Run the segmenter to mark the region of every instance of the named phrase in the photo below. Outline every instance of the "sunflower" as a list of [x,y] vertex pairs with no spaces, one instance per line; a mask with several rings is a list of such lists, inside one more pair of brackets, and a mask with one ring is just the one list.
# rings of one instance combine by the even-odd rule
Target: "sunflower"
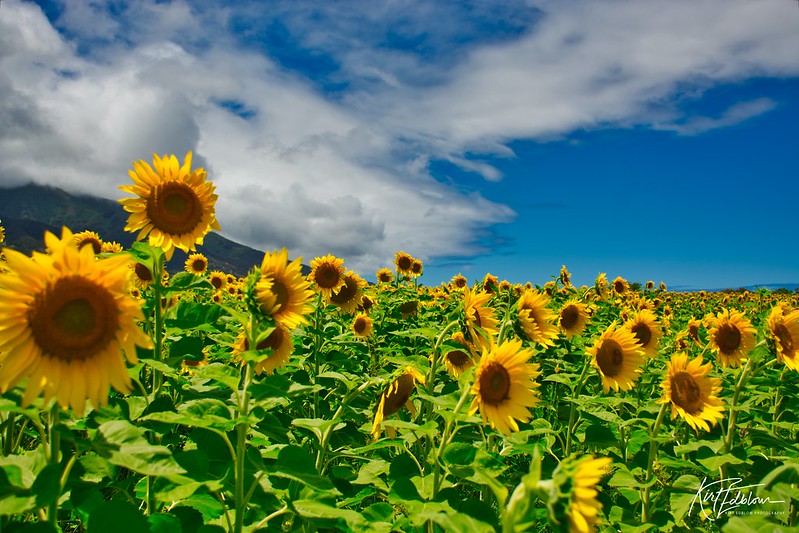
[[491,294],[495,293],[498,289],[499,281],[497,276],[487,273],[484,278],[482,282],[482,289],[487,293]]
[[592,363],[600,372],[604,392],[608,393],[611,388],[615,390],[630,390],[640,374],[644,353],[634,334],[630,330],[622,328],[617,329],[614,321],[595,343],[592,347],[587,349],[587,354],[592,357]]
[[310,283],[302,274],[300,257],[289,263],[287,249],[283,249],[265,253],[260,270],[260,277],[256,285],[256,298],[262,312],[272,317],[277,323],[289,329],[293,329],[301,324],[307,324],[306,315],[311,311],[312,307],[310,303],[313,297],[313,292],[310,288]]
[[352,324],[352,329],[355,334],[360,337],[369,337],[372,335],[373,325],[373,321],[368,315],[364,313],[359,313],[355,318]]
[[723,367],[737,367],[741,365],[741,361],[746,359],[748,353],[754,348],[756,331],[749,320],[740,312],[724,309],[715,316],[708,317],[709,328],[708,335],[711,345],[711,349],[717,353],[719,364]]
[[376,278],[379,283],[391,283],[394,278],[393,272],[387,268],[380,268],[376,273]]
[[648,309],[643,309],[636,312],[629,321],[625,325],[633,334],[647,356],[653,359],[657,354],[658,344],[663,335],[660,326],[654,313]]
[[[597,486],[600,480],[608,471],[612,459],[605,457],[594,458],[591,454],[578,457],[571,456],[563,460],[553,473],[553,479],[558,486],[557,494],[567,500],[562,505],[557,505],[552,508],[562,510],[568,519],[568,530],[573,533],[589,533],[595,531],[602,505],[597,499],[598,493]],[[561,516],[555,516],[553,521],[559,525],[565,525]]]
[[354,312],[361,303],[363,295],[363,288],[367,285],[366,281],[357,274],[351,271],[347,271],[344,275],[344,285],[335,293],[331,297],[330,302],[339,307],[342,312],[349,313]]
[[141,289],[150,285],[153,281],[153,277],[152,273],[147,266],[135,261],[130,261],[128,264],[130,271],[129,278],[136,287]]
[[564,286],[565,287],[571,287],[572,283],[571,282],[571,274],[563,264],[559,275],[559,279]]
[[211,229],[221,230],[215,216],[215,203],[217,199],[212,182],[206,180],[206,171],[200,168],[191,171],[192,152],[188,151],[182,167],[174,155],[160,157],[154,153],[152,167],[143,160],[133,163],[134,170],[127,171],[135,185],[119,186],[121,190],[138,196],[118,200],[130,214],[124,231],[139,232],[136,240],[141,240],[149,234],[149,245],[163,249],[167,260],[171,259],[176,247],[186,252],[195,251],[195,244],[202,244],[205,236]]
[[203,275],[207,271],[208,265],[208,260],[202,253],[195,253],[189,255],[184,264],[185,270],[190,273],[197,275]]
[[769,314],[767,321],[770,335],[775,343],[777,356],[778,360],[782,361],[790,369],[799,371],[799,310],[787,310],[780,306],[775,306]]
[[648,280],[645,285],[645,288],[648,290],[653,290],[655,287],[655,282],[651,280]]
[[316,258],[311,261],[310,265],[312,269],[309,275],[310,280],[326,300],[330,298],[332,294],[344,286],[344,278],[345,270],[343,266],[344,260],[329,254],[328,255]]
[[687,327],[687,334],[697,345],[702,343],[699,336],[699,333],[702,322],[693,317],[692,316],[689,320]]
[[467,287],[468,281],[466,277],[459,273],[453,276],[450,283],[454,288],[459,290]]
[[419,304],[419,300],[409,300],[402,303],[398,306],[398,310],[400,313],[402,318],[405,319],[416,314],[418,310]]
[[2,244],[5,240],[5,230],[3,226],[0,226],[0,244]]
[[525,336],[532,341],[540,344],[544,346],[553,346],[558,334],[558,329],[555,324],[556,314],[546,306],[551,302],[547,296],[536,291],[525,291],[517,303],[518,319]]
[[212,301],[217,304],[221,303],[224,299],[224,294],[222,291],[216,290],[212,296]]
[[490,345],[492,337],[498,334],[498,321],[495,316],[497,312],[487,304],[491,297],[490,293],[482,292],[472,292],[467,286],[463,293],[463,301],[465,320],[470,342],[476,346],[485,347]]
[[372,436],[376,440],[380,437],[381,425],[386,417],[396,413],[405,405],[415,417],[415,409],[410,399],[417,382],[425,384],[425,377],[419,372],[410,366],[405,369],[404,373],[399,376],[386,388],[382,394],[375,412],[373,423]]
[[557,322],[559,329],[566,337],[570,339],[575,336],[581,334],[585,328],[590,318],[588,306],[576,300],[570,300],[563,305],[558,315]]
[[417,259],[412,260],[411,272],[411,276],[415,278],[421,276],[423,273],[423,262]]
[[474,366],[474,349],[466,339],[462,332],[459,331],[451,336],[451,341],[460,346],[460,347],[445,353],[443,359],[446,367],[449,374],[458,379],[462,373]]
[[608,282],[606,273],[599,273],[595,281],[595,290],[599,298],[604,299],[609,296]]
[[226,273],[219,271],[212,271],[209,275],[209,280],[215,289],[219,290],[223,290],[227,284]]
[[712,368],[712,363],[703,364],[703,360],[701,355],[690,361],[686,352],[680,352],[673,355],[668,365],[668,374],[662,382],[663,394],[658,403],[671,403],[671,418],[675,419],[678,414],[695,430],[703,429],[707,431],[724,417],[722,402],[717,396],[721,390],[720,379],[707,377]]
[[103,242],[99,235],[93,231],[86,230],[73,235],[76,245],[79,249],[87,245],[91,246],[95,255],[96,255],[102,252]]
[[108,254],[117,253],[123,251],[123,247],[120,243],[113,241],[105,241],[102,243],[101,250],[102,253],[110,253]]
[[[255,365],[254,370],[259,374],[265,371],[269,376],[273,373],[275,369],[283,365],[288,361],[293,350],[293,345],[291,335],[287,329],[278,324],[268,336],[257,344],[256,350],[270,350],[270,354]],[[249,342],[247,339],[245,330],[241,330],[233,346],[233,355],[238,357],[242,353],[249,350]]]
[[538,363],[526,363],[532,356],[532,350],[523,347],[520,339],[509,339],[498,345],[492,343],[489,348],[484,348],[471,391],[475,397],[471,405],[470,414],[480,411],[484,424],[488,421],[492,427],[505,434],[520,430],[516,421],[527,422],[532,417],[528,408],[537,404],[539,400],[535,389],[540,385],[535,380],[540,375]]
[[403,276],[410,277],[412,274],[412,270],[414,258],[410,255],[405,252],[401,251],[396,251],[395,256],[394,263],[396,267],[396,271],[398,275]]
[[96,407],[107,404],[110,385],[122,393],[130,390],[130,380],[125,362],[137,363],[135,346],[148,347],[151,340],[138,328],[137,321],[143,321],[141,303],[128,295],[128,258],[120,255],[98,260],[90,246],[78,249],[71,231],[63,227],[61,239],[47,231],[45,241],[51,255],[35,253],[32,258],[12,250],[5,251],[10,272],[0,275],[0,352],[5,353],[5,360],[0,370],[0,391],[5,392],[24,378],[29,378],[22,404],[27,405],[43,392],[45,405],[54,397],[63,408],[71,407],[77,414],[82,414],[87,399]]
[[621,295],[626,293],[630,291],[630,286],[629,282],[622,277],[618,276],[613,280],[612,285],[612,289],[617,295]]
[[373,296],[364,295],[362,298],[360,303],[357,309],[364,312],[368,314],[372,309],[375,306],[376,302]]

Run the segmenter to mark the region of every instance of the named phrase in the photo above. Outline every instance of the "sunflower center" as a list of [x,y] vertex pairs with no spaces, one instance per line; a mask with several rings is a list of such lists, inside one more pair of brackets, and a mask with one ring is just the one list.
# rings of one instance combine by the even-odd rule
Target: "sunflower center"
[[203,272],[206,268],[206,264],[204,260],[200,259],[195,259],[192,264],[193,269],[198,272]]
[[274,280],[271,289],[272,292],[275,296],[275,303],[274,310],[276,311],[285,310],[287,305],[289,301],[289,290],[282,281],[278,280]]
[[617,293],[621,294],[625,291],[625,287],[623,282],[619,281],[615,282],[614,283],[614,289]]
[[637,323],[631,326],[631,330],[642,347],[646,347],[652,339],[652,333],[648,325],[643,323]]
[[59,279],[36,296],[28,318],[33,338],[44,355],[67,361],[76,360],[84,360],[105,349],[114,337],[119,325],[119,309],[113,296],[106,288],[78,275],[74,275]]
[[621,373],[624,358],[623,354],[623,350],[620,344],[616,341],[612,339],[606,339],[599,348],[596,356],[597,364],[604,375],[608,377],[614,377]]
[[146,212],[155,227],[167,234],[178,235],[190,233],[199,225],[202,219],[203,209],[201,201],[192,188],[182,183],[176,182],[169,182],[154,189],[151,195],[147,200]]
[[447,357],[450,363],[456,368],[461,368],[465,366],[469,360],[469,356],[463,351],[459,350],[455,350],[447,353]]
[[327,264],[321,264],[316,272],[315,279],[316,284],[321,288],[326,289],[331,289],[335,287],[339,284],[341,277],[339,269],[333,265]]
[[407,271],[411,269],[412,265],[412,261],[410,257],[405,256],[401,256],[397,261],[397,266],[399,270],[403,271]]
[[685,410],[688,414],[693,414],[699,411],[701,406],[701,389],[694,379],[692,375],[686,372],[678,372],[671,378],[672,398],[673,403]]
[[92,248],[94,253],[97,254],[101,253],[102,249],[102,243],[96,239],[92,237],[88,237],[83,239],[82,239],[78,246],[79,249],[85,247],[83,246],[90,245]]
[[280,329],[275,328],[266,338],[257,345],[257,350],[263,350],[270,349],[275,351],[281,346],[283,339]]
[[357,317],[354,324],[354,329],[357,334],[362,335],[365,333],[368,327],[368,323],[366,319],[362,317]]
[[483,402],[494,406],[498,405],[508,398],[511,384],[510,375],[503,365],[495,361],[488,364],[480,374],[479,381],[480,391],[480,395]]
[[472,314],[473,320],[476,326],[478,327],[482,327],[480,314],[478,310],[476,308],[472,310]]
[[153,278],[152,279],[152,274],[147,267],[140,263],[136,263],[135,268],[134,266],[134,271],[136,275],[141,281],[146,282],[151,282]]
[[406,404],[413,390],[414,384],[414,380],[412,376],[406,373],[400,376],[385,392],[384,415],[388,416],[397,412],[400,408]]
[[331,296],[331,300],[334,304],[338,305],[342,305],[352,300],[355,296],[357,292],[357,285],[348,280],[345,281],[345,285],[340,288],[339,291]]
[[691,324],[690,326],[689,324],[688,332],[690,336],[694,339],[698,341],[699,328],[696,324]]
[[776,325],[773,331],[774,336],[776,337],[780,346],[782,354],[790,356],[794,350],[794,342],[792,337],[786,326],[781,323]]
[[739,348],[741,340],[741,331],[734,325],[725,323],[719,326],[715,336],[715,339],[720,351],[725,354],[732,354]]
[[577,324],[579,317],[579,311],[575,305],[568,305],[561,310],[560,318],[562,327],[567,330],[573,327]]
[[222,286],[224,281],[221,277],[217,276],[212,276],[210,279],[211,284],[213,285],[215,289],[220,289]]

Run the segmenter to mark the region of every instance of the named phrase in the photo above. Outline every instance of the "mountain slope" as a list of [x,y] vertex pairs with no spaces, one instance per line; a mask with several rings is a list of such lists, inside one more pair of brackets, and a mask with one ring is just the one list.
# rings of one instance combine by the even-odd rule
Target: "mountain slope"
[[[123,231],[128,215],[118,203],[110,200],[84,195],[73,195],[57,188],[30,184],[18,187],[0,189],[0,219],[6,230],[6,245],[26,253],[36,250],[43,250],[43,234],[48,230],[60,235],[61,226],[66,226],[74,232],[89,230],[96,231],[104,241],[116,241],[128,249],[137,235]],[[225,238],[213,232],[205,237],[204,245],[198,247],[198,251],[208,257],[210,270],[219,270],[242,277],[254,266],[260,265],[264,253]],[[172,272],[181,271],[187,255],[178,249],[167,267]]]

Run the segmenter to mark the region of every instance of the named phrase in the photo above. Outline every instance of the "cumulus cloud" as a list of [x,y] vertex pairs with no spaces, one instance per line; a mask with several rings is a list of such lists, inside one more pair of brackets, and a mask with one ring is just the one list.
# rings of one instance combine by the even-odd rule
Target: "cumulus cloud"
[[253,3],[191,2],[63,0],[61,12],[51,22],[36,4],[21,0],[3,0],[0,13],[0,184],[40,182],[117,199],[132,161],[158,154],[195,152],[195,164],[205,165],[219,190],[218,216],[226,236],[264,250],[287,245],[293,255],[337,254],[365,274],[389,263],[394,251],[402,248],[424,259],[468,257],[493,251],[491,227],[515,219],[512,208],[433,177],[430,162],[442,159],[493,182],[504,178],[489,157],[513,157],[510,140],[559,138],[582,128],[646,126],[688,135],[731,125],[771,110],[777,103],[764,98],[737,103],[715,118],[687,118],[681,107],[687,96],[699,100],[708,87],[753,76],[787,76],[799,73],[795,24],[779,0],[698,0],[694,2],[556,0],[460,3],[440,1],[318,3],[274,0],[267,10]]

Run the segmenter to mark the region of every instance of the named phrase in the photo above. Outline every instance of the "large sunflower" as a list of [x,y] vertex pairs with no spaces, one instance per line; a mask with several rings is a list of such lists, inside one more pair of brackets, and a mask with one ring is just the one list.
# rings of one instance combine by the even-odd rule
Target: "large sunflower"
[[482,292],[472,292],[467,286],[463,292],[463,301],[465,320],[470,342],[475,346],[484,347],[490,346],[493,337],[498,334],[498,321],[495,317],[496,313],[495,309],[487,305],[491,297],[490,293]]
[[657,354],[658,344],[663,335],[660,326],[654,313],[648,309],[641,309],[635,313],[625,325],[633,334],[647,356],[653,359]]
[[364,288],[368,283],[357,274],[351,271],[347,271],[344,275],[344,285],[335,293],[331,296],[330,301],[341,309],[344,313],[351,313],[355,311],[362,302]]
[[756,330],[748,319],[741,312],[724,309],[715,316],[711,315],[708,319],[709,324],[708,333],[712,349],[717,353],[718,363],[723,367],[738,367],[755,345],[755,336]]
[[640,374],[643,361],[644,352],[633,333],[627,329],[617,328],[614,321],[595,343],[592,347],[587,349],[587,354],[592,357],[592,363],[600,372],[604,392],[608,393],[612,387],[615,391],[624,390],[630,390]]
[[328,255],[316,258],[311,261],[310,265],[312,269],[309,275],[310,280],[325,299],[329,299],[333,293],[337,291],[344,286],[344,279],[345,269],[343,266],[344,260],[329,253]]
[[769,314],[768,321],[769,333],[774,341],[776,348],[778,360],[782,361],[790,369],[799,371],[799,310],[787,310],[780,306],[775,306]]
[[30,378],[22,402],[27,405],[43,392],[45,403],[54,397],[63,408],[71,407],[76,413],[82,414],[87,399],[96,407],[107,403],[110,385],[122,393],[130,390],[130,380],[125,362],[137,363],[135,344],[146,348],[151,342],[136,323],[143,320],[141,304],[128,295],[128,258],[123,255],[97,260],[90,245],[78,249],[71,231],[64,227],[61,239],[49,232],[45,233],[45,241],[51,255],[36,253],[31,258],[12,250],[5,251],[10,272],[0,275],[0,352],[7,354],[0,371],[0,390],[4,392],[26,377]]
[[387,387],[382,394],[378,404],[373,422],[372,434],[375,441],[379,438],[383,420],[387,417],[397,412],[404,406],[408,408],[414,416],[415,414],[415,409],[412,402],[410,401],[410,397],[414,390],[416,382],[425,383],[425,377],[419,372],[410,366],[406,368],[404,373],[399,376],[391,383]]
[[400,250],[395,253],[394,265],[395,264],[397,275],[409,277],[412,275],[412,270],[414,258],[409,254]]
[[260,277],[255,288],[256,298],[262,312],[271,316],[276,322],[289,329],[293,329],[301,324],[307,324],[306,315],[311,312],[312,307],[310,303],[313,297],[313,292],[310,288],[310,283],[302,274],[300,257],[289,263],[287,249],[283,249],[265,253],[260,270]]
[[130,214],[124,231],[139,232],[136,240],[140,240],[149,234],[149,245],[162,248],[168,261],[172,256],[175,248],[179,248],[186,252],[195,250],[195,244],[203,244],[204,236],[212,229],[221,229],[215,217],[215,203],[217,199],[212,182],[206,180],[206,171],[200,168],[191,171],[192,152],[188,151],[182,167],[174,155],[160,157],[154,154],[153,167],[143,160],[133,163],[134,170],[129,170],[129,174],[135,185],[119,186],[122,190],[138,197],[118,200]]
[[657,403],[671,403],[671,418],[675,419],[678,414],[692,427],[697,431],[701,428],[707,431],[724,417],[722,402],[716,395],[721,391],[720,379],[707,377],[712,368],[712,363],[703,364],[701,355],[690,361],[686,352],[680,352],[673,355],[668,365],[668,374],[661,383],[663,390],[663,396]]
[[559,330],[555,324],[556,314],[548,307],[550,300],[547,296],[536,291],[525,291],[517,302],[517,314],[520,326],[527,338],[544,346],[553,346]]
[[539,364],[526,362],[532,357],[532,350],[523,347],[520,339],[509,339],[498,345],[494,344],[484,350],[477,370],[471,392],[475,396],[470,409],[470,414],[474,414],[479,408],[484,424],[487,420],[492,427],[505,434],[520,430],[516,421],[527,422],[532,417],[528,409],[537,404],[539,400],[535,389],[540,385],[535,381],[539,374]]
[[[259,374],[265,371],[269,376],[273,373],[275,369],[283,365],[288,361],[293,350],[293,345],[291,335],[284,327],[277,325],[271,333],[256,346],[256,350],[270,350],[270,354],[256,364],[254,370]],[[242,328],[233,346],[233,355],[238,356],[242,353],[249,350],[249,343],[246,336],[246,332]]]
[[581,334],[585,328],[590,318],[588,306],[576,300],[570,300],[565,303],[558,314],[557,323],[560,330],[566,337],[570,339],[575,336]]

